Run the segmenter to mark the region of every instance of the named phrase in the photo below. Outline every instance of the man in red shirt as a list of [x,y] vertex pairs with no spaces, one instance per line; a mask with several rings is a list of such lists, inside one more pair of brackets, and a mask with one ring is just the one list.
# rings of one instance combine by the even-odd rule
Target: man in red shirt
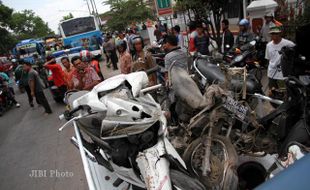
[[58,88],[62,94],[63,96],[67,90],[66,82],[65,82],[64,78],[64,74],[62,68],[58,63],[57,65],[55,58],[53,56],[49,56],[47,57],[47,61],[44,65],[45,68],[51,70],[54,83],[54,85],[58,87]]
[[198,35],[196,29],[196,22],[194,21],[190,21],[190,23],[188,24],[190,36],[189,39],[189,49],[188,49],[191,55],[193,55],[197,50],[195,44],[195,39]]

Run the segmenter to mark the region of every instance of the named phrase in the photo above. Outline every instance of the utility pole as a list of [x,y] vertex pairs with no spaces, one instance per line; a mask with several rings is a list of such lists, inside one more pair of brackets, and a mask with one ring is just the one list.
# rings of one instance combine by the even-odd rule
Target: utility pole
[[90,16],[91,14],[91,13],[89,5],[88,0],[84,0],[86,1],[89,12]]
[[92,9],[92,13],[95,15],[96,15],[94,7],[93,2],[94,1],[90,0],[91,5]]
[[95,8],[96,14],[99,15],[95,1],[96,0],[92,0]]

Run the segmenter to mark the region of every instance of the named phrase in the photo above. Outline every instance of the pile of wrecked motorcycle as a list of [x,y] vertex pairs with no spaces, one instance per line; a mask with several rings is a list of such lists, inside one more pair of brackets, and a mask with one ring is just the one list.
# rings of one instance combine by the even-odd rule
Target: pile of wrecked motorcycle
[[[284,68],[297,62],[301,65],[306,66],[309,72],[309,63],[304,63],[306,59],[302,57],[295,58],[289,55],[295,55],[295,48],[284,48],[282,54],[282,72],[287,77],[286,84],[285,97],[281,100],[274,99],[264,95],[261,83],[257,76],[257,72],[249,72],[246,66],[233,67],[211,57],[197,56],[192,64],[190,73],[172,64],[168,70],[169,81],[155,86],[148,86],[148,74],[158,72],[157,68],[147,71],[115,76],[104,81],[96,86],[90,91],[68,92],[65,98],[69,108],[60,118],[68,121],[60,129],[70,126],[74,126],[75,136],[70,140],[79,148],[89,189],[107,189],[104,183],[107,172],[117,176],[113,184],[115,190],[124,183],[130,189],[167,190],[175,189],[190,190],[217,189],[252,189],[272,178],[276,178],[279,172],[288,168],[308,153],[310,141],[309,114],[309,98],[310,87],[300,80],[299,76],[305,75],[297,69]],[[267,104],[275,107],[270,111],[264,110]],[[100,173],[100,168],[106,172]]]

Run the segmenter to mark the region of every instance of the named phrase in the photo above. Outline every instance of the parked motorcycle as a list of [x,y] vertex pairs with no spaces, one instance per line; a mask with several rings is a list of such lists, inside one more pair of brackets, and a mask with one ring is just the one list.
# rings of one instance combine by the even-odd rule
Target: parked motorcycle
[[[222,126],[226,131],[225,135],[230,137],[236,149],[239,154],[243,153],[246,154],[260,152],[267,154],[272,154],[276,153],[279,154],[279,158],[284,159],[287,154],[290,143],[295,142],[295,141],[306,146],[310,146],[310,135],[309,131],[310,129],[308,124],[309,120],[309,102],[308,98],[309,94],[309,88],[296,78],[294,77],[290,77],[287,81],[287,85],[289,93],[289,99],[282,104],[275,110],[261,118],[257,118],[256,114],[245,104],[239,101],[227,96],[223,102],[223,108],[218,110],[217,114],[222,115],[224,124]],[[261,94],[256,97],[267,100],[268,97],[264,98]],[[230,118],[234,118],[233,122],[230,121]]]
[[264,60],[263,54],[262,53],[261,46],[262,46],[259,38],[257,39],[252,41],[247,44],[244,45],[239,48],[232,48],[232,50],[223,56],[224,61],[231,67],[246,67],[249,73],[254,75],[257,79],[257,80],[261,81],[262,77],[262,69],[261,64]]
[[205,90],[207,86],[213,84],[226,83],[226,85],[229,85],[229,90],[234,92],[234,95],[240,99],[243,99],[247,101],[252,109],[254,110],[257,105],[257,99],[252,97],[256,93],[263,94],[262,86],[259,80],[251,73],[247,73],[247,69],[245,67],[241,68],[240,67],[234,68],[229,67],[224,65],[216,60],[214,60],[210,57],[204,56],[197,56],[193,64],[195,74],[196,73],[195,77],[202,90]]
[[[79,147],[88,184],[90,189],[99,189],[105,177],[104,174],[94,175],[96,168],[104,167],[117,175],[119,179],[113,183],[118,185],[123,181],[131,184],[133,189],[141,189],[155,190],[160,189],[169,190],[174,189],[195,190],[206,189],[197,179],[190,177],[186,169],[186,165],[167,138],[167,124],[165,116],[160,107],[148,92],[157,88],[153,87],[145,88],[148,84],[148,78],[145,72],[137,72],[126,75],[119,75],[108,79],[95,86],[91,92],[85,91],[73,93],[67,93],[66,100],[71,109],[65,112],[61,117],[70,120],[60,128],[60,130],[72,123],[75,130],[75,136],[74,141]],[[94,161],[98,164],[94,167],[89,167]]]
[[0,81],[0,116],[2,116],[6,110],[7,110],[13,106],[14,104],[11,98],[10,97],[9,90],[7,86],[3,84],[1,78]]
[[183,69],[174,65],[174,62],[168,70],[169,81],[166,87],[167,92],[167,96],[161,104],[164,109],[169,111],[168,112],[169,121],[172,126],[169,127],[169,138],[176,149],[183,154],[183,158],[191,174],[195,176],[209,189],[236,189],[237,187],[238,181],[235,169],[237,161],[237,155],[229,139],[211,132],[216,128],[212,118],[210,121],[211,108],[208,101],[208,94],[202,94],[195,82],[187,72]]

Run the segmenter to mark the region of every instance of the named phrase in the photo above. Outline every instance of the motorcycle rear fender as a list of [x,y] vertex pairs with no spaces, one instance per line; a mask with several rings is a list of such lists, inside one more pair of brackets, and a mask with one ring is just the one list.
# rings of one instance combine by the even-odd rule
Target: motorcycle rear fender
[[175,154],[175,153],[170,146],[172,146],[164,136],[163,138],[159,138],[158,143],[154,146],[143,151],[144,152],[139,152],[139,153],[136,159],[138,166],[143,177],[145,182],[145,184],[148,190],[159,190],[157,189],[166,190],[171,190],[172,186],[170,176],[170,170],[169,168],[170,164],[168,160],[163,156],[166,155],[169,151],[172,155]]

